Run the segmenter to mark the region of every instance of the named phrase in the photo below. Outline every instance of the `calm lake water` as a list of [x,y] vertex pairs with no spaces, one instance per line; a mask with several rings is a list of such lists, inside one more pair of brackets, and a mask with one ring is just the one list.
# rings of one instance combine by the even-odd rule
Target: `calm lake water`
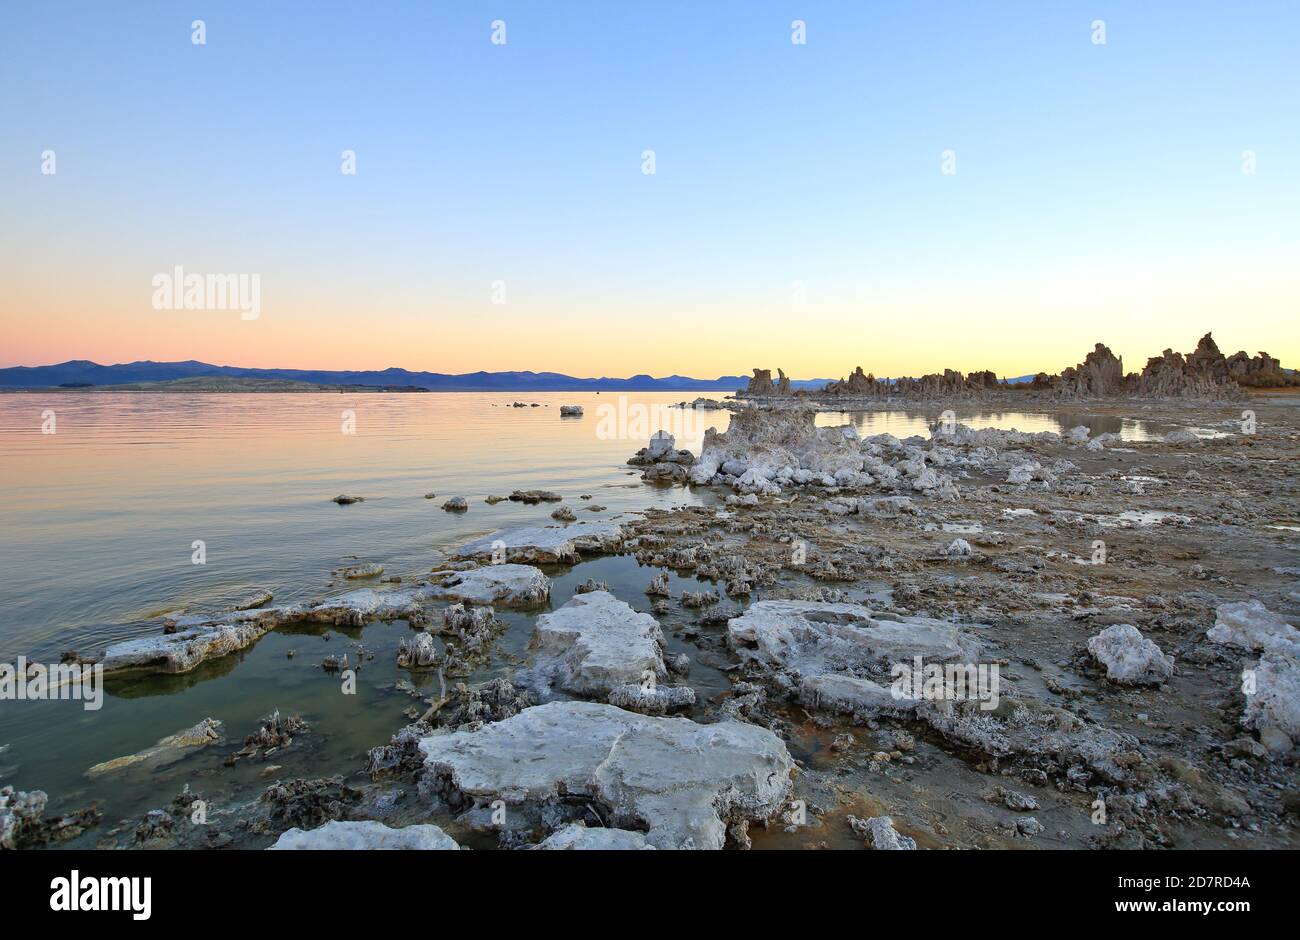
[[[662,426],[697,453],[705,427],[727,425],[728,412],[670,409],[683,393],[235,394],[102,393],[0,394],[0,661],[56,662],[61,651],[97,652],[113,641],[157,630],[142,620],[223,603],[262,587],[274,592],[277,603],[312,600],[359,585],[331,583],[330,570],[360,560],[377,562],[407,582],[427,572],[449,548],[503,526],[549,523],[554,504],[484,503],[485,496],[532,488],[554,489],[585,519],[716,498],[684,489],[648,487],[624,461]],[[258,766],[221,767],[226,749],[209,748],[166,770],[129,771],[92,782],[83,773],[91,764],[136,752],[208,716],[223,720],[229,740],[242,741],[272,709],[306,716],[313,728],[280,759],[286,776],[356,775],[369,747],[386,742],[415,700],[394,686],[399,679],[428,682],[395,667],[395,646],[409,628],[399,623],[354,630],[276,631],[249,649],[181,676],[115,682],[100,712],[85,711],[78,702],[0,702],[0,783],[50,792],[52,808],[69,809],[98,801],[106,822],[79,843],[90,844],[119,819],[164,805],[187,783],[227,807],[252,797],[268,782]],[[1139,423],[1118,417],[958,411],[958,420],[973,426],[1059,431],[1080,423],[1135,439],[1146,435]],[[623,600],[645,610],[644,587],[651,575],[629,558],[610,558],[554,572],[556,606],[587,576],[606,581]],[[861,433],[926,434],[936,411],[821,414],[821,424],[853,423]],[[358,695],[345,697],[318,665],[325,654],[349,652],[357,641],[377,655],[360,671]],[[524,654],[533,615],[507,614],[511,627],[500,646],[506,654]],[[721,674],[692,671],[697,692],[726,687]],[[451,496],[465,496],[470,511],[450,514],[439,507]],[[366,497],[363,503],[340,507],[329,500],[341,493]],[[561,404],[581,404],[584,417],[560,418]],[[194,541],[205,543],[206,564],[193,564]],[[674,577],[674,592],[693,584]]]

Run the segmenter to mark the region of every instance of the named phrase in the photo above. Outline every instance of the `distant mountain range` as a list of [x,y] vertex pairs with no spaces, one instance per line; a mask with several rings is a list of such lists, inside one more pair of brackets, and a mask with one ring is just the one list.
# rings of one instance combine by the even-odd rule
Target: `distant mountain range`
[[[734,391],[745,387],[749,377],[723,376],[713,379],[699,379],[676,375],[658,378],[640,374],[625,378],[579,378],[559,373],[522,371],[448,374],[400,369],[346,371],[248,368],[214,365],[192,360],[180,362],[139,361],[105,366],[86,360],[72,360],[59,364],[33,367],[19,366],[0,369],[0,388],[107,387],[202,377],[299,381],[332,386],[410,386],[431,391],[491,391],[514,392],[570,391]],[[793,388],[821,388],[829,379],[792,380]]]

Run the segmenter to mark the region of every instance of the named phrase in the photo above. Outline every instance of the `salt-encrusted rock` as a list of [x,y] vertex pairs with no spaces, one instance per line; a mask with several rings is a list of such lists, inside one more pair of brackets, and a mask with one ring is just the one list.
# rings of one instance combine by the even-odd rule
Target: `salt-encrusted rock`
[[[835,486],[835,474],[841,470],[863,472],[864,457],[856,431],[852,426],[820,427],[815,426],[816,409],[770,410],[750,407],[734,413],[727,431],[722,434],[711,428],[707,431],[699,460],[691,470],[690,481],[697,484],[713,483],[715,477],[741,493],[780,493],[780,480],[799,482],[800,478]],[[807,471],[808,477],[796,476],[799,470]]]
[[660,430],[651,437],[648,446],[639,450],[627,463],[634,466],[648,466],[663,465],[667,467],[676,466],[684,468],[694,464],[696,457],[688,450],[675,448],[675,438],[666,431]]
[[863,819],[850,815],[847,819],[854,832],[870,842],[872,848],[876,850],[915,850],[917,846],[914,839],[901,835],[894,827],[890,816],[882,816]]
[[285,831],[269,849],[274,850],[457,850],[461,847],[437,826],[429,824],[414,825],[403,828],[391,828],[374,820],[352,821],[333,820],[315,829],[306,831],[296,828]]
[[138,753],[97,764],[87,770],[86,775],[92,778],[133,766],[142,765],[151,769],[167,765],[181,759],[190,751],[222,740],[222,721],[206,718],[194,726],[163,738],[154,745]]
[[1194,445],[1200,443],[1200,437],[1191,431],[1184,429],[1180,429],[1168,433],[1164,436],[1163,440],[1165,444],[1174,445]]
[[601,851],[654,849],[655,846],[648,844],[644,833],[621,829],[591,827],[575,822],[558,829],[542,842],[532,848],[539,850],[594,850]]
[[669,580],[667,572],[661,572],[652,578],[645,592],[648,596],[661,596],[665,597],[670,596]]
[[1070,711],[1031,697],[1014,695],[1013,690],[1003,688],[997,710],[985,710],[984,703],[970,699],[938,702],[923,700],[917,705],[916,716],[950,741],[982,752],[1001,761],[1017,761],[1034,767],[1053,777],[1064,778],[1076,789],[1085,789],[1094,778],[1109,784],[1129,785],[1144,760],[1139,741],[1132,735],[1086,722]]
[[527,565],[505,563],[480,567],[455,573],[433,586],[431,593],[435,596],[465,603],[509,607],[528,607],[541,605],[549,599],[552,585],[551,580],[537,568]]
[[596,591],[575,596],[559,609],[542,615],[537,620],[530,647],[533,652],[531,666],[519,675],[519,680],[545,696],[556,688],[571,694],[604,698],[616,688],[631,685],[639,687],[647,675],[658,678],[666,677],[667,671],[662,655],[664,639],[658,623],[650,614],[639,613],[606,591]]
[[432,666],[438,663],[440,658],[436,645],[431,634],[420,632],[400,640],[397,655],[397,662],[399,666],[406,668],[424,668]]
[[338,570],[338,575],[346,579],[356,579],[374,577],[382,574],[384,570],[383,566],[376,563],[362,563],[350,566]]
[[703,725],[683,718],[644,717],[606,704],[564,701],[528,708],[515,716],[474,731],[428,736],[419,743],[435,785],[458,801],[486,805],[499,798],[511,806],[556,807],[576,797],[594,801],[602,819],[615,828],[646,830],[646,842],[658,848],[722,849],[728,824],[742,820],[764,820],[777,813],[787,797],[793,763],[784,744],[772,731],[732,720]]
[[1294,657],[1300,657],[1300,631],[1272,612],[1259,600],[1223,604],[1216,607],[1216,622],[1206,633],[1207,638],[1216,643],[1235,646],[1252,651],[1273,650],[1284,652]]
[[176,619],[176,632],[142,637],[112,645],[105,652],[101,660],[105,672],[137,670],[167,673],[188,672],[203,662],[247,647],[277,625],[300,614],[302,609],[291,607],[229,612],[216,619],[203,616],[184,616]]
[[973,550],[969,542],[964,539],[958,538],[953,541],[943,552],[948,558],[957,559],[968,559],[972,556]]
[[827,711],[836,713],[869,716],[906,713],[917,706],[918,700],[910,696],[896,695],[889,686],[869,679],[841,673],[826,673],[802,678],[798,686],[798,701],[814,711]]
[[566,506],[562,506],[551,512],[551,518],[564,522],[572,522],[576,521],[576,515],[572,509]]
[[1245,727],[1257,730],[1261,743],[1271,752],[1279,754],[1288,752],[1300,742],[1300,661],[1282,650],[1265,651],[1253,668],[1253,692],[1246,692],[1246,704],[1242,722]]
[[660,715],[678,709],[694,705],[697,698],[693,689],[683,686],[666,686],[657,684],[653,686],[629,684],[615,688],[609,693],[606,699],[609,704],[645,714]]
[[106,672],[136,670],[165,673],[185,673],[203,662],[245,648],[279,625],[290,622],[310,622],[346,626],[361,626],[369,622],[402,619],[420,623],[425,617],[425,605],[436,594],[430,585],[381,591],[367,588],[349,592],[308,606],[295,605],[228,612],[215,615],[186,615],[175,619],[176,632],[143,637],[109,646],[101,660]]
[[273,595],[271,591],[266,589],[257,589],[257,590],[245,596],[231,605],[229,609],[233,611],[247,610],[262,607],[273,599]]
[[419,623],[425,618],[425,605],[435,595],[429,586],[419,586],[392,590],[361,589],[330,598],[307,607],[294,610],[284,608],[287,618],[343,626],[361,626],[372,621],[388,621],[402,619]]
[[755,658],[775,665],[786,664],[810,665],[816,662],[854,664],[875,660],[889,663],[912,660],[915,655],[941,662],[972,656],[977,648],[953,623],[922,617],[904,617],[897,620],[875,618],[869,609],[859,604],[784,600],[769,600],[752,604],[742,616],[728,621],[728,634],[733,647],[742,650],[742,658]]
[[102,813],[94,807],[77,810],[67,814],[48,818],[44,815],[48,800],[47,794],[41,790],[19,791],[10,785],[0,788],[0,850],[37,848],[77,837],[102,818]]
[[1154,642],[1147,638],[1132,624],[1113,624],[1089,639],[1087,645],[1088,652],[1105,667],[1108,681],[1122,685],[1159,685],[1173,676],[1173,663]]
[[856,504],[858,514],[872,516],[892,517],[904,513],[913,513],[917,510],[911,497],[903,496],[889,496],[858,500]]
[[11,785],[0,789],[0,849],[11,850],[17,848],[23,840],[24,829],[38,826],[48,800],[47,794],[41,790],[25,791],[16,791]]
[[455,551],[454,557],[489,560],[498,548],[505,554],[505,561],[531,563],[577,562],[583,553],[596,554],[616,550],[623,542],[623,529],[620,524],[606,521],[572,524],[561,527],[524,527],[496,532],[466,544]]
[[917,656],[925,662],[973,662],[979,647],[954,624],[923,617],[905,617],[898,620],[876,619],[868,608],[852,603],[777,600],[754,603],[741,616],[728,621],[728,641],[741,658],[781,677],[779,685],[810,708],[867,715],[908,712],[916,707],[918,699],[900,689],[896,695],[891,671],[896,664],[911,669]]
[[581,417],[584,413],[583,407],[579,405],[561,405],[559,413],[561,417]]
[[456,496],[450,498],[443,503],[441,509],[448,511],[466,511],[468,508],[467,500],[461,496]]

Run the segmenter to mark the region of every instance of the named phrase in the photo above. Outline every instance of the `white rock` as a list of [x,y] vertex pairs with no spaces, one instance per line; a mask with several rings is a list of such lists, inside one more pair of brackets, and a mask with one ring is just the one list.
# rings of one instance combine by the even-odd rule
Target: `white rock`
[[438,827],[430,824],[414,825],[403,828],[391,828],[377,821],[339,821],[335,820],[309,831],[296,828],[285,831],[269,850],[458,850],[460,846]]
[[1159,685],[1173,675],[1173,663],[1152,640],[1144,637],[1133,624],[1113,624],[1089,639],[1087,645],[1088,652],[1106,668],[1107,680],[1123,685]]
[[666,431],[661,430],[651,435],[647,449],[650,460],[660,460],[675,454],[675,437]]
[[410,637],[400,640],[397,655],[397,662],[399,666],[406,668],[425,668],[436,664],[439,660],[439,655],[432,636],[428,633],[420,632],[414,634]]
[[683,718],[645,717],[605,704],[565,701],[536,706],[472,732],[430,735],[419,742],[434,779],[485,805],[498,798],[512,805],[552,805],[568,797],[595,799],[604,809],[603,818],[615,828],[646,829],[646,842],[658,848],[722,849],[729,822],[765,819],[777,813],[789,792],[792,762],[784,743],[767,729],[741,722],[696,723]]
[[550,579],[538,569],[532,566],[508,563],[485,566],[452,574],[433,587],[434,596],[472,604],[518,607],[538,606],[549,599],[552,585]]
[[249,646],[278,624],[302,612],[299,608],[268,608],[257,610],[231,612],[216,619],[197,617],[177,617],[177,632],[142,637],[112,645],[105,652],[101,660],[105,672],[136,670],[174,674],[188,672],[204,661],[222,656]]
[[1300,657],[1300,631],[1269,610],[1258,599],[1246,602],[1227,603],[1216,608],[1216,624],[1207,631],[1207,638],[1216,643],[1235,646],[1252,651],[1275,650],[1287,653],[1294,657]]
[[964,539],[958,538],[953,541],[945,550],[945,554],[950,558],[969,558],[973,555],[973,550],[969,542]]
[[518,680],[546,696],[554,688],[576,695],[604,698],[616,688],[627,685],[639,686],[648,672],[653,677],[666,677],[667,671],[662,657],[663,635],[658,622],[650,614],[639,613],[606,591],[594,591],[575,596],[560,608],[538,617],[530,644],[533,655],[531,666],[519,674]]
[[1170,432],[1165,435],[1163,440],[1165,444],[1174,445],[1194,445],[1200,443],[1200,437],[1191,431],[1184,429],[1181,429]]
[[887,816],[872,817],[864,820],[849,816],[849,822],[855,832],[871,841],[872,848],[876,850],[915,850],[917,846],[914,839],[903,836],[894,828],[891,817]]
[[645,834],[640,832],[618,829],[588,827],[575,821],[559,829],[533,848],[540,850],[595,850],[602,851],[655,849],[653,845],[647,844]]
[[1243,725],[1258,731],[1261,743],[1273,753],[1287,753],[1300,742],[1300,660],[1280,650],[1271,650],[1264,653],[1254,667],[1254,692],[1246,695],[1247,702],[1243,715]]
[[[884,685],[894,664],[904,664],[910,669],[918,655],[924,662],[974,662],[979,646],[952,623],[923,617],[906,617],[899,620],[876,619],[867,608],[857,604],[778,600],[754,602],[741,616],[728,621],[728,641],[742,659],[755,661],[773,671],[786,674],[794,683],[793,690],[806,705],[838,711],[908,711],[917,705],[913,698],[893,695],[893,683]],[[864,673],[870,672],[882,678],[879,683]]]
[[494,550],[503,546],[506,562],[577,562],[583,553],[594,554],[615,550],[621,545],[623,538],[623,527],[617,523],[605,521],[574,524],[561,527],[535,526],[499,531],[466,544],[455,551],[454,557],[491,560]]

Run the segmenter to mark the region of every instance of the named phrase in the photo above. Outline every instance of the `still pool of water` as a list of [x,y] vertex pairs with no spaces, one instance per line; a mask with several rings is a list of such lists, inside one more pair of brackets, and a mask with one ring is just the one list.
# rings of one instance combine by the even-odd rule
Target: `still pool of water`
[[[549,523],[554,504],[485,503],[485,496],[532,488],[556,490],[583,520],[647,508],[714,500],[708,493],[644,485],[624,461],[662,426],[697,453],[705,427],[726,428],[728,412],[670,408],[682,393],[238,394],[90,393],[0,394],[0,640],[0,661],[56,662],[60,651],[96,652],[117,640],[157,629],[140,621],[192,607],[220,604],[262,587],[274,592],[277,603],[312,600],[356,586],[332,580],[330,571],[358,560],[377,562],[408,581],[425,573],[456,544],[505,526]],[[356,775],[369,747],[386,742],[416,700],[395,687],[404,678],[431,693],[430,679],[397,668],[395,646],[410,628],[400,622],[350,631],[281,629],[241,653],[204,665],[189,675],[112,681],[103,709],[86,712],[78,702],[0,702],[0,783],[49,791],[53,808],[68,810],[97,800],[108,815],[92,841],[119,819],[165,805],[186,782],[226,807],[253,797],[268,781],[259,765],[221,766],[228,747],[195,754],[169,769],[138,770],[89,781],[83,772],[93,764],[135,752],[208,716],[224,721],[229,741],[239,742],[272,710],[306,716],[313,729],[280,758],[285,776]],[[652,574],[627,557],[599,559],[552,572],[557,606],[572,595],[573,585],[591,575],[639,609],[649,608],[643,590]],[[971,426],[1060,431],[1081,423],[1133,439],[1146,435],[1139,423],[1115,417],[957,410],[958,420]],[[871,411],[820,414],[819,424],[853,423],[862,434],[926,435],[938,412]],[[375,654],[359,672],[358,695],[346,697],[318,665],[325,654],[354,653],[357,642]],[[510,625],[498,659],[476,682],[523,656],[534,615],[504,614]],[[703,701],[726,687],[725,678],[702,667],[690,676]],[[439,507],[449,496],[466,496],[470,511],[450,514]],[[364,496],[365,502],[340,507],[329,500],[340,493]],[[581,404],[583,417],[560,418],[560,404]],[[196,540],[204,543],[205,564],[193,564]],[[674,577],[674,593],[696,585]]]

